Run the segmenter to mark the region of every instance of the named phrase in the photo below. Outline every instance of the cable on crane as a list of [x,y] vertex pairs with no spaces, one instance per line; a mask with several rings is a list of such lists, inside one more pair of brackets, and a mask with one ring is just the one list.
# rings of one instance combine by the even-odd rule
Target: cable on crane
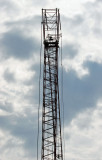
[[63,116],[63,141],[64,155],[64,160],[65,160],[65,144],[64,131],[64,106],[63,93],[63,69],[62,56],[62,35],[61,38],[61,98],[62,104],[63,114],[62,118]]
[[41,62],[42,48],[42,23],[41,25],[41,40],[40,53],[40,67],[39,71],[40,69],[39,74],[39,99],[38,112],[38,125],[37,138],[37,160],[39,159],[39,119],[40,105],[40,98],[41,100],[40,96],[41,84]]

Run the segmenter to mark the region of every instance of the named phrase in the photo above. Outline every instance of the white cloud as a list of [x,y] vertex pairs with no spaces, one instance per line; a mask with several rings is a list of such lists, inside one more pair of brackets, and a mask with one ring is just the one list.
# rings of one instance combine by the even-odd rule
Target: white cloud
[[12,159],[13,156],[15,160],[16,159],[19,157],[20,160],[23,158],[24,158],[24,151],[22,147],[23,142],[24,143],[23,141],[19,139],[14,137],[15,136],[11,136],[11,134],[9,132],[5,131],[5,132],[1,130],[0,131],[0,145],[1,143],[0,148],[0,154],[2,159],[6,160],[7,156],[8,158],[8,160]]
[[[34,85],[27,85],[23,83],[30,80],[31,80],[34,75],[35,75],[35,71],[31,71],[30,68],[30,62],[32,66],[32,62],[31,61],[27,61],[23,62],[15,59],[13,58],[11,58],[5,61],[2,61],[0,65],[0,73],[1,71],[0,80],[0,85],[1,91],[0,89],[1,94],[0,99],[1,99],[0,101],[6,103],[11,103],[13,105],[14,109],[17,112],[21,112],[24,108],[22,107],[27,106],[31,106],[34,104],[30,104],[29,98],[26,98],[25,100],[24,96],[28,94],[34,87]],[[4,76],[5,71],[9,74],[10,71],[13,75],[14,73],[14,81],[9,82],[9,80],[4,78],[3,74]],[[9,76],[11,76],[10,74]],[[10,80],[10,77],[9,78]]]
[[70,18],[65,18],[63,24],[63,31],[64,35],[63,42],[64,40],[66,45],[71,43],[76,44],[79,46],[79,51],[77,55],[72,59],[64,59],[63,62],[65,68],[68,69],[74,69],[77,73],[79,77],[84,76],[82,75],[88,74],[87,69],[88,68],[83,68],[83,64],[88,60],[93,61],[98,63],[102,63],[102,53],[101,55],[102,47],[102,38],[101,40],[102,30],[101,28],[102,24],[102,18],[101,14],[102,6],[101,4],[97,2],[93,2],[93,3],[88,2],[83,8],[83,12],[74,16]]
[[100,140],[102,139],[102,121],[101,117],[102,113],[102,105],[98,106],[92,109],[88,109],[85,111],[81,113],[74,118],[71,123],[68,127],[66,126],[65,130],[66,144],[65,142],[66,150],[66,158],[71,160],[75,160],[76,158],[80,160],[88,159],[89,160],[97,160],[97,159],[101,160],[102,156],[101,147],[102,149],[102,144]]
[[[77,113],[76,117],[71,115],[72,117],[72,122],[65,128],[66,152],[66,157],[71,160],[83,160],[85,157],[89,160],[101,160],[102,155],[101,150],[102,147],[100,139],[102,139],[101,134],[102,131],[101,126],[101,114],[102,110],[101,99],[97,107],[85,110],[90,103],[94,104],[98,96],[99,99],[101,92],[101,87],[99,88],[97,77],[100,73],[96,74],[97,69],[101,69],[101,66],[97,67],[95,74],[93,74],[93,69],[88,66],[85,62],[90,61],[98,63],[102,63],[102,39],[101,41],[102,33],[102,13],[101,15],[102,7],[101,0],[70,0],[57,1],[47,0],[42,1],[38,0],[28,0],[30,1],[22,0],[21,1],[15,0],[0,0],[0,6],[1,11],[0,18],[0,24],[1,28],[0,33],[0,42],[2,42],[0,45],[1,50],[0,55],[1,60],[0,65],[0,116],[1,120],[0,133],[0,155],[2,160],[19,160],[26,160],[36,158],[35,152],[36,144],[35,146],[37,131],[37,117],[38,95],[38,80],[40,41],[41,36],[40,35],[41,11],[42,8],[60,8],[62,25],[63,43],[63,48],[65,47],[65,53],[63,57],[63,64],[66,71],[69,72],[69,80],[65,85],[64,83],[66,89],[73,89],[69,92],[66,92],[66,96],[72,109],[69,112],[73,110]],[[78,100],[81,103],[87,101],[83,106],[83,113],[79,113],[81,106],[74,107],[72,106],[79,105]],[[74,78],[75,74],[71,75],[70,74],[71,69],[75,71],[80,79]],[[70,103],[69,94],[73,94],[75,93],[74,98]],[[82,83],[81,83],[88,74],[89,79]],[[91,80],[94,76],[93,86]],[[95,89],[97,89],[96,95],[95,93]],[[76,100],[78,104],[74,104]],[[21,46],[23,43],[23,49]],[[90,76],[92,71],[92,77]],[[76,86],[76,92],[74,89]],[[87,97],[88,100],[84,99]],[[73,83],[71,83],[73,79]],[[92,94],[93,89],[93,96]]]

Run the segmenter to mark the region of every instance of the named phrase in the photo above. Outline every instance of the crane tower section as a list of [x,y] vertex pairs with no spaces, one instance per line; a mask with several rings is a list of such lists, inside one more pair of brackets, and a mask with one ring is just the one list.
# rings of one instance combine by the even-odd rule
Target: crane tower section
[[44,54],[44,60],[43,79],[43,99],[42,118],[42,149],[41,160],[63,160],[62,146],[61,129],[60,111],[59,92],[59,86],[58,82],[59,82],[58,70],[58,66],[59,46],[59,41],[61,36],[60,29],[60,16],[59,9],[55,8],[57,9],[42,9],[42,18],[43,34]]

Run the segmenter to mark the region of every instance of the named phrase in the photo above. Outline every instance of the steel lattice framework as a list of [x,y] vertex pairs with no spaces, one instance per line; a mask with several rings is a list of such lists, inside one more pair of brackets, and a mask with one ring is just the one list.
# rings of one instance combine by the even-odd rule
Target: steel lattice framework
[[63,160],[62,146],[61,129],[60,110],[59,95],[58,76],[58,59],[59,45],[59,41],[61,34],[59,33],[60,27],[60,18],[59,9],[42,9],[42,20],[43,32],[44,52],[44,60],[43,79],[43,100],[42,119],[42,152],[41,159],[44,160],[55,160],[60,159],[58,160]]

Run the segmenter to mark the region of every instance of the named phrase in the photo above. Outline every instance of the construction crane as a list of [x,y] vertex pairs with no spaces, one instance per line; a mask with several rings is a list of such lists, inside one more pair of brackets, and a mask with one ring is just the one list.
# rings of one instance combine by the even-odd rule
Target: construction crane
[[42,145],[41,160],[63,160],[62,138],[61,131],[61,127],[60,108],[59,87],[58,65],[59,49],[59,41],[61,36],[60,29],[61,28],[60,23],[60,16],[59,9],[55,8],[57,9],[42,9],[42,21],[43,35],[44,53],[43,82],[43,99],[42,118]]

